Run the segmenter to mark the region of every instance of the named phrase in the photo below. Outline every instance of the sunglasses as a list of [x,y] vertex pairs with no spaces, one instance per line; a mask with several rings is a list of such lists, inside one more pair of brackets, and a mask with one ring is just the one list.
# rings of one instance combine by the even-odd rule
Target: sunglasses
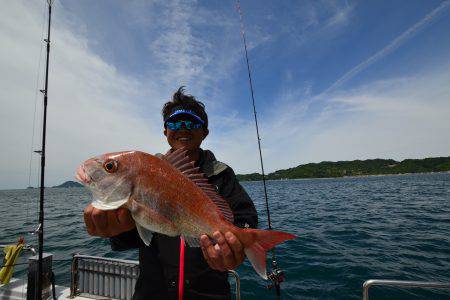
[[166,122],[166,125],[169,130],[176,131],[180,130],[182,127],[183,122],[187,130],[196,129],[202,128],[202,124],[196,122],[180,120],[181,121],[173,122],[169,122],[171,121]]

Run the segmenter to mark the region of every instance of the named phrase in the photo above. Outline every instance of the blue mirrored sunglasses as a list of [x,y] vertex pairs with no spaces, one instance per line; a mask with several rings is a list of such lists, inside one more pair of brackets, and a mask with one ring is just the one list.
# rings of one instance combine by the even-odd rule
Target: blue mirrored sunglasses
[[181,121],[173,122],[169,122],[171,121],[166,122],[166,125],[169,130],[176,131],[181,129],[182,127],[183,122],[187,130],[202,128],[202,124],[190,121],[179,120]]

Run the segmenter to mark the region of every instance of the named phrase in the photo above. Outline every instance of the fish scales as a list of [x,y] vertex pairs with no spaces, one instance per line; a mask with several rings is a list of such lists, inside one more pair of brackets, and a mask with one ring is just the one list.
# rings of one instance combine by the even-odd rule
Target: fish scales
[[143,180],[149,182],[140,186],[165,186],[164,190],[151,189],[140,199],[135,199],[136,201],[149,203],[154,202],[156,198],[159,203],[157,210],[163,215],[172,220],[176,227],[180,228],[178,234],[185,232],[192,236],[204,233],[212,233],[213,224],[207,225],[204,221],[211,223],[220,216],[217,206],[211,201],[201,189],[166,162],[161,160],[157,163],[161,163],[160,167],[155,170],[150,169],[148,173],[142,174]]

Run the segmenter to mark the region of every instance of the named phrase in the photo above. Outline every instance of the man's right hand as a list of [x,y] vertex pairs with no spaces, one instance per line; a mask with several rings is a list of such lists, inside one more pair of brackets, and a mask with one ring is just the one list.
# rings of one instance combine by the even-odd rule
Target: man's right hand
[[84,210],[84,219],[86,226],[87,231],[90,235],[104,237],[112,237],[124,232],[132,230],[135,226],[134,221],[128,209],[123,208],[119,208],[115,210],[100,210],[93,207],[90,203]]

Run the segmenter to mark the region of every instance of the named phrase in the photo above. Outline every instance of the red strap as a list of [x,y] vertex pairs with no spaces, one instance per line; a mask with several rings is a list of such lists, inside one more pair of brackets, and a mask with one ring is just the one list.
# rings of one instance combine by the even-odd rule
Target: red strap
[[180,237],[180,247],[179,266],[179,271],[178,298],[179,300],[183,300],[184,282],[184,258],[185,242],[183,237],[181,235]]

